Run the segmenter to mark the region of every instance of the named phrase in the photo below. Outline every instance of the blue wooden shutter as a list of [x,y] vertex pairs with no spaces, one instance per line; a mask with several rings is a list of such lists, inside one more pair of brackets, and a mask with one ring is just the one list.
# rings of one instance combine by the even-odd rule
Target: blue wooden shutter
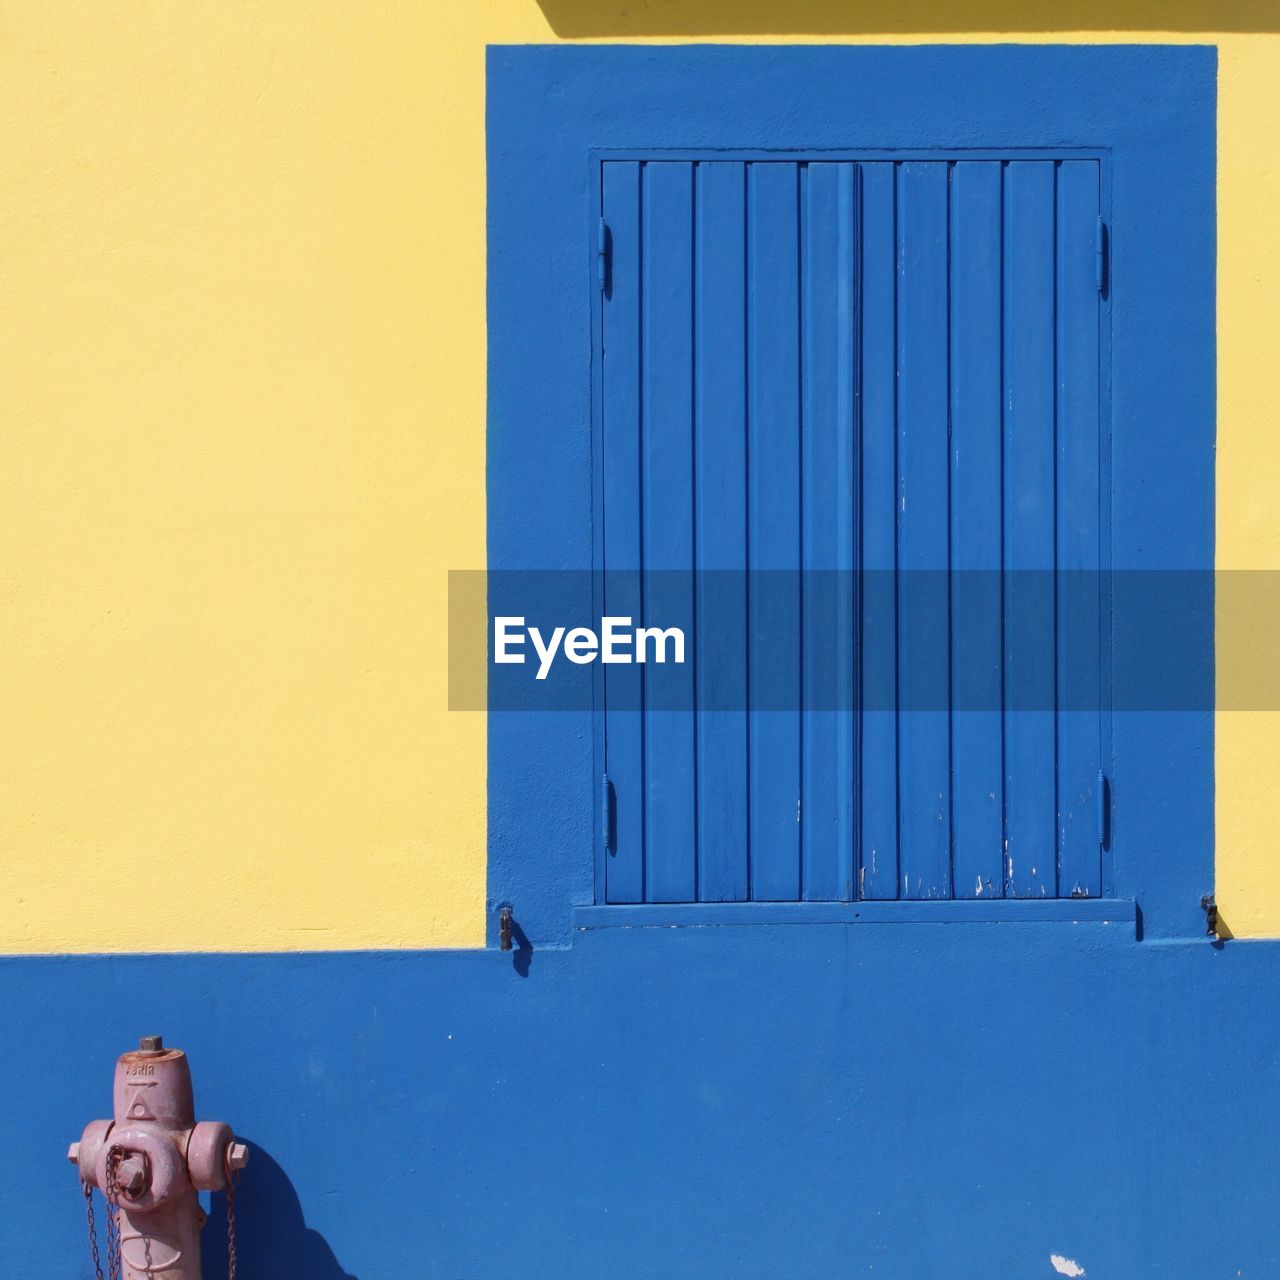
[[1099,576],[1101,565],[1100,337],[1096,250],[1101,178],[1096,160],[803,162],[605,162],[601,186],[611,254],[603,312],[602,512],[606,612],[685,629],[692,646],[687,665],[605,668],[604,755],[613,795],[603,900],[613,903],[1099,895],[1102,883],[1096,792],[1102,761]]

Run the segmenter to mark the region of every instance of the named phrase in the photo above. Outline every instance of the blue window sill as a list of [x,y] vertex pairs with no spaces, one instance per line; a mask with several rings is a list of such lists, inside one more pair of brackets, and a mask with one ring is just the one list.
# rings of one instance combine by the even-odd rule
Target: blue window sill
[[796,924],[891,924],[1095,923],[1128,925],[1136,929],[1137,914],[1135,901],[1120,899],[970,899],[962,900],[906,900],[847,903],[812,902],[792,903],[755,902],[679,904],[622,904],[575,907],[572,926],[579,930],[613,927],[657,927]]

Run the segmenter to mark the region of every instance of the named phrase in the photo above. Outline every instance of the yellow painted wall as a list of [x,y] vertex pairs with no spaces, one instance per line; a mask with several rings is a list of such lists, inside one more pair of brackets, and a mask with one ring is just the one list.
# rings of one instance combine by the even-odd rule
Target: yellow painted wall
[[[1207,41],[1220,44],[1219,561],[1223,567],[1280,566],[1280,437],[1271,426],[1280,395],[1280,63],[1280,5],[1247,3],[819,0],[461,0],[416,4],[377,0],[105,0],[27,4],[0,5],[0,313],[4,352],[0,420],[0,951],[406,947],[480,944],[484,895],[484,724],[480,715],[446,710],[446,570],[484,565],[484,318],[483,49],[490,42],[602,39]],[[1280,860],[1271,852],[1280,767],[1280,714],[1221,712],[1218,729],[1218,887],[1225,917],[1237,934],[1280,934]],[[1267,639],[1252,607],[1220,620],[1222,652],[1265,665]]]

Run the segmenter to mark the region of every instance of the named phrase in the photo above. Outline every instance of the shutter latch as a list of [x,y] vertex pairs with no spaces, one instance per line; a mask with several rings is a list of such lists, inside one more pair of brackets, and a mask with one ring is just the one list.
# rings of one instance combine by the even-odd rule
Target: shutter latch
[[1206,916],[1207,936],[1216,936],[1218,927],[1218,911],[1214,894],[1210,894],[1202,897],[1200,905]]

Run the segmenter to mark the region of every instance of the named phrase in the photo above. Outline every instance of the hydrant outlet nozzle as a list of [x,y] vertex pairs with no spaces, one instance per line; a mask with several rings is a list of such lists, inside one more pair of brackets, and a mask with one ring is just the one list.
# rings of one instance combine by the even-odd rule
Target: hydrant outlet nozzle
[[148,1180],[146,1162],[141,1156],[129,1156],[120,1162],[117,1173],[117,1181],[120,1187],[130,1196],[136,1196],[143,1190]]

